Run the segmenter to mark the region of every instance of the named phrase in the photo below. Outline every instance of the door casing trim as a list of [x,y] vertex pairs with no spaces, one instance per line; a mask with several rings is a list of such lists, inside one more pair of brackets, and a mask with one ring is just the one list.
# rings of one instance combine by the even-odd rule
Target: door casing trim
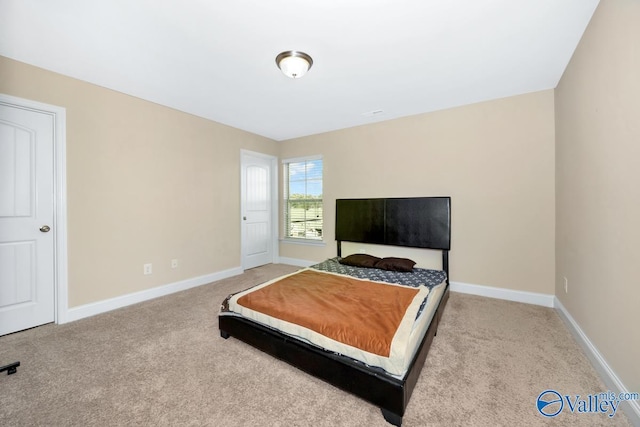
[[68,253],[66,171],[66,109],[62,107],[17,97],[0,93],[0,104],[47,114],[53,117],[54,127],[53,140],[54,148],[54,219],[53,225],[54,237],[54,321],[59,324],[66,323],[68,316]]

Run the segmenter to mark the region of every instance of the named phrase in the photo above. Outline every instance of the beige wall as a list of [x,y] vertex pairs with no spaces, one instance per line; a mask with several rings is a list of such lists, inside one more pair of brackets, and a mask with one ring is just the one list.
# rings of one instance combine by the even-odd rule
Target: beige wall
[[[69,261],[69,306],[73,307],[240,266],[240,149],[247,149],[277,155],[277,145],[274,141],[119,93],[8,59],[0,56],[0,92],[67,108],[68,249]],[[142,274],[144,263],[153,263],[153,274],[147,277]],[[171,269],[169,261],[174,258],[179,259],[179,269]]]
[[[607,0],[600,3],[556,91],[557,224],[556,251],[557,256],[556,295],[631,392],[640,391],[640,333],[640,276],[638,267],[640,260],[640,27],[640,3],[636,0]],[[569,293],[564,294],[564,276],[569,279]]]
[[280,156],[284,158],[318,154],[324,155],[325,247],[302,246],[284,243],[280,245],[280,256],[316,261],[336,255],[334,239],[335,199],[346,197],[392,197],[448,195],[452,197],[452,230],[451,279],[455,281],[549,294],[553,294],[555,265],[554,244],[555,211],[554,190],[554,108],[553,91],[549,90],[327,133],[281,142]]

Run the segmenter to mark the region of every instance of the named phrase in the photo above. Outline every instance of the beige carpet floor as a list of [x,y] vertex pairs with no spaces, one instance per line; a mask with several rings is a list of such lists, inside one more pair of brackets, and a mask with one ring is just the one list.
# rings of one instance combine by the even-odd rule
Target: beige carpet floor
[[[16,361],[22,362],[15,375],[0,374],[0,426],[288,426],[388,426],[378,408],[310,376],[235,339],[222,340],[217,329],[218,306],[226,295],[296,269],[285,265],[267,265],[215,283],[63,325],[47,325],[0,338],[0,365]],[[584,395],[608,391],[554,310],[536,306],[452,293],[438,332],[406,412],[403,426],[631,426],[621,410],[612,419],[602,414],[573,414],[566,410],[553,419],[543,418],[534,405],[539,394],[549,388],[563,393]]]

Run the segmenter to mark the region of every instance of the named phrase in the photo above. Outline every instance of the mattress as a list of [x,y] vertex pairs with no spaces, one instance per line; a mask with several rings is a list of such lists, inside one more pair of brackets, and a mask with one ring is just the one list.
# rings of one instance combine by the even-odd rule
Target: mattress
[[[414,274],[381,271],[377,269],[350,267],[339,264],[339,259],[331,259],[306,269],[275,279],[228,297],[223,304],[221,315],[241,316],[331,352],[346,356],[370,367],[382,369],[387,373],[396,377],[404,376],[430,324],[446,286],[446,277],[444,273],[436,270],[414,269]],[[392,291],[401,288],[414,288],[414,294],[402,315],[387,354],[360,347],[333,336],[327,336],[310,326],[302,326],[295,321],[265,314],[262,308],[256,310],[239,303],[239,300],[246,301],[248,296],[253,293],[268,291],[286,281],[296,281],[296,275],[306,273],[326,277],[335,281],[342,277],[350,283],[371,289],[372,302],[376,297],[376,292],[381,295],[387,290]],[[377,317],[371,312],[369,316],[372,320]],[[372,277],[385,280],[372,280],[368,277]],[[376,305],[364,302],[363,305]],[[397,281],[405,283],[398,285]]]

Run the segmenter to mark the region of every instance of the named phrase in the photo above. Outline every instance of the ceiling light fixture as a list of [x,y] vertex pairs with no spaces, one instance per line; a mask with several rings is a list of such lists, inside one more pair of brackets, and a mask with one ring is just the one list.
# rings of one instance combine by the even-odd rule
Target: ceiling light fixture
[[286,51],[277,55],[276,59],[276,63],[283,73],[287,76],[295,79],[304,76],[313,64],[312,58],[306,53],[298,51]]

